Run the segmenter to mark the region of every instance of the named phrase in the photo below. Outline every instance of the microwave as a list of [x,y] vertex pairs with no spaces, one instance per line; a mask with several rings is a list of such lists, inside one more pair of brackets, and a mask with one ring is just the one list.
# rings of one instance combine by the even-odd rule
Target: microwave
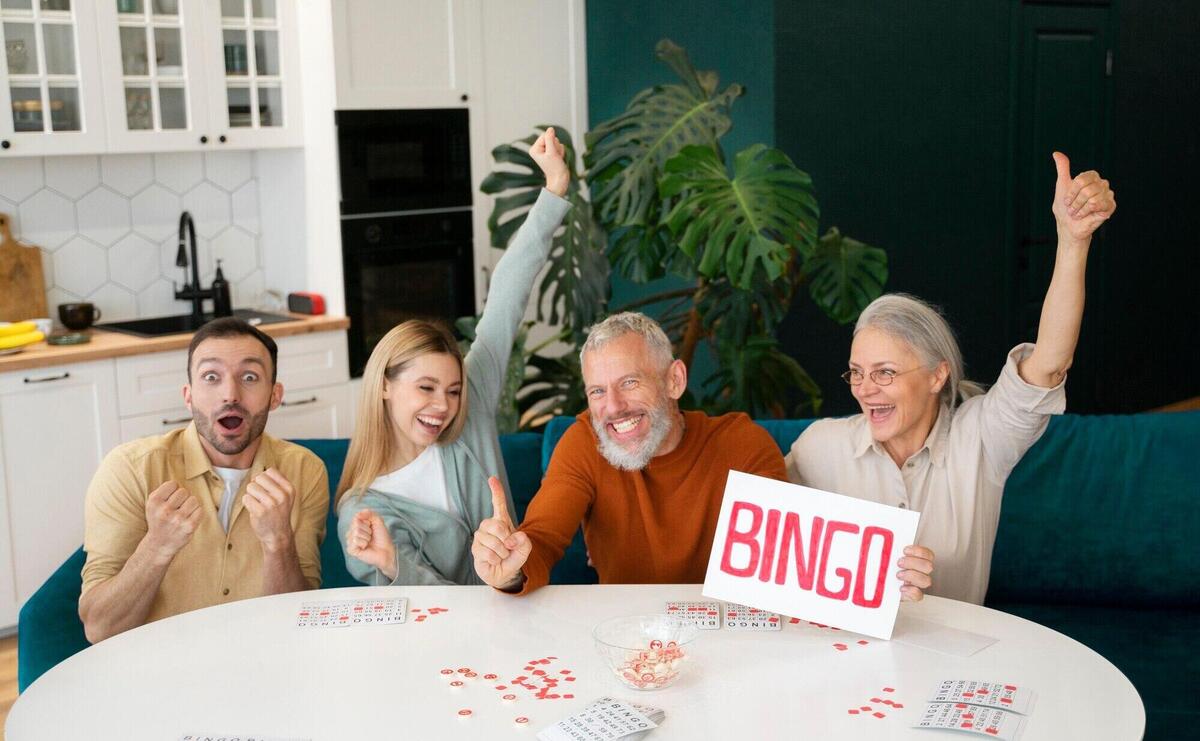
[[468,207],[472,204],[468,111],[464,108],[451,109],[361,110],[341,110],[334,112],[337,131],[341,196],[341,212],[343,216],[393,213],[406,211]]

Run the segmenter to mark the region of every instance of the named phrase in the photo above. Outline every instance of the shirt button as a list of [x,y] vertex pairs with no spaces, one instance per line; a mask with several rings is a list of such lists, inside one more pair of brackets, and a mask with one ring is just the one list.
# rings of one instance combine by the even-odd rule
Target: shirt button
[[906,468],[910,468],[910,469],[915,465],[913,461],[907,461],[905,465]]
[[227,544],[227,550],[232,550],[232,543],[228,543],[230,544]]
[[224,588],[222,594],[226,596],[229,595],[230,591],[230,589],[228,588]]

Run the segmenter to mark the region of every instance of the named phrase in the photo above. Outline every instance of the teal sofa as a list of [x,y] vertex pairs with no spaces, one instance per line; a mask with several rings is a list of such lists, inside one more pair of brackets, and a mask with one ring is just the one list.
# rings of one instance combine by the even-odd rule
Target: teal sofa
[[[1194,569],[1200,547],[1200,412],[1119,416],[1062,416],[1053,418],[1045,435],[1026,455],[1007,482],[987,605],[1044,624],[1093,648],[1122,670],[1139,690],[1147,711],[1147,739],[1181,738],[1177,730],[1200,727],[1200,712],[1179,688],[1193,686],[1200,673],[1200,570]],[[23,605],[19,625],[18,672],[21,691],[55,664],[88,645],[76,612],[83,555],[79,550]],[[545,434],[523,433],[502,436],[502,449],[520,518],[536,491],[555,444],[573,420],[559,417],[548,424]],[[588,565],[580,534],[551,574],[552,583],[596,583],[596,574]],[[322,546],[323,588],[356,585],[347,572],[337,537],[328,537]],[[333,483],[339,479],[348,442],[344,440],[298,440],[323,458]],[[760,422],[784,451],[812,420],[767,420]],[[331,511],[327,532],[336,532]]]

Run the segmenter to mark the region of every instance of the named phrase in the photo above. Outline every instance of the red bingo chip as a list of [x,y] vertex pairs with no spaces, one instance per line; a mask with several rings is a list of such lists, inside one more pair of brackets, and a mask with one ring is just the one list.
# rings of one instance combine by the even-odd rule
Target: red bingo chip
[[860,640],[856,642],[859,645],[868,645],[869,641],[865,640]]
[[453,675],[455,672],[451,669],[446,668],[448,669],[444,669],[439,672],[443,675]]
[[471,671],[471,669],[470,668],[462,667],[464,668],[460,668],[456,671],[459,673],[465,674]]
[[515,700],[517,696],[514,694],[506,694],[502,696],[502,699],[507,701],[511,701]]
[[881,691],[890,693],[895,691],[894,688],[889,687],[885,687],[881,689],[883,690]]
[[464,676],[468,678],[475,678],[479,675],[475,672],[471,671],[464,673]]
[[493,673],[489,673],[484,675],[484,679],[490,680],[494,680],[498,678],[498,675],[497,675]]
[[882,718],[885,717],[885,714],[881,712],[874,712],[873,715],[878,718]]
[[468,709],[462,709],[458,711],[458,716],[466,717],[472,715],[472,710]]
[[456,687],[460,687],[464,685],[463,681],[458,680],[457,680],[450,682],[450,686]]
[[848,714],[859,714],[861,710],[855,709],[851,709],[847,710]]
[[518,724],[528,724],[530,720],[526,717],[522,716],[516,718],[514,722]]

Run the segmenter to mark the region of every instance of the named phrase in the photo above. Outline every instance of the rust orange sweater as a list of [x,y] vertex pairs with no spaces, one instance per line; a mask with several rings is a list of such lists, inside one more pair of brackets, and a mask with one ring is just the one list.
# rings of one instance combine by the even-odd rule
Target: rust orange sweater
[[642,471],[622,471],[609,464],[600,453],[588,412],[582,413],[557,444],[541,487],[531,502],[520,529],[528,534],[534,547],[523,569],[527,578],[522,594],[548,584],[550,568],[558,561],[582,521],[588,549],[601,583],[703,583],[729,469],[787,481],[784,459],[771,435],[740,412],[712,418],[700,412],[685,412],[686,431],[677,449],[653,459]]

